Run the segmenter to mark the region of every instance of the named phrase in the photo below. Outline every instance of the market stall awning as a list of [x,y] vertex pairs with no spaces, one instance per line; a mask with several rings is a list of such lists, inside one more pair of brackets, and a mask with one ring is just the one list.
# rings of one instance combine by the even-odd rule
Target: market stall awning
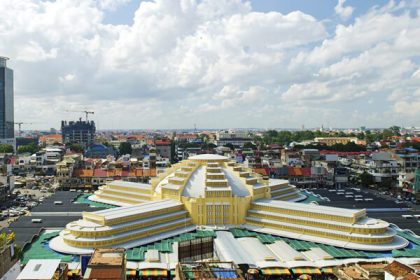
[[284,268],[265,268],[261,269],[262,274],[267,275],[290,275],[290,271],[288,269]]
[[316,268],[293,268],[292,271],[295,274],[322,274],[320,269]]
[[132,269],[128,269],[130,270],[126,270],[126,275],[129,276],[136,276],[137,271]]
[[168,272],[167,270],[159,269],[145,269],[143,270],[139,270],[139,276],[167,276]]
[[325,267],[327,268],[323,268],[320,270],[324,273],[329,274],[333,274],[333,268],[331,267]]
[[70,277],[75,276],[79,276],[80,274],[80,269],[76,269],[68,271],[67,276]]

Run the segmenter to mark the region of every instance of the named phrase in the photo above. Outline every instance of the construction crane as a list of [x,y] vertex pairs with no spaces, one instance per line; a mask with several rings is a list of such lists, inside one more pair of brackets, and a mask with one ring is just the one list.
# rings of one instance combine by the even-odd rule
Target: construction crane
[[94,112],[92,111],[83,110],[79,111],[73,110],[64,110],[67,112],[74,112],[85,113],[86,119],[87,122],[88,120],[88,115],[90,114],[94,114]]
[[26,124],[24,125],[28,124],[32,124],[34,123],[22,122],[14,122],[15,125],[18,125],[18,129],[19,135],[22,135],[22,131],[21,128],[22,124]]

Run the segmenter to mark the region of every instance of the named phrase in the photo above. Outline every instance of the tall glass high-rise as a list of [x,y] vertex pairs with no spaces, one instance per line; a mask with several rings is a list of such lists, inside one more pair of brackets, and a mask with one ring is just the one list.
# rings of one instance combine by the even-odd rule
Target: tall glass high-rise
[[0,139],[14,138],[14,95],[13,74],[13,70],[7,67],[7,62],[8,58],[4,57],[0,57]]

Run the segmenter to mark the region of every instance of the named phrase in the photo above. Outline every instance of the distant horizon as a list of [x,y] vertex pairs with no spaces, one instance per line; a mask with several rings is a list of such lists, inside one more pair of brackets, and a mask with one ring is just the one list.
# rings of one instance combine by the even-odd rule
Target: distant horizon
[[[127,132],[136,132],[136,131],[140,132],[145,131],[143,132],[152,131],[166,131],[189,132],[194,132],[195,129],[197,132],[204,131],[211,131],[234,130],[240,131],[243,130],[253,131],[262,130],[273,130],[296,131],[309,131],[318,130],[322,127],[310,127],[302,129],[300,128],[267,128],[247,127],[249,128],[243,127],[230,127],[228,128],[196,128],[198,129],[190,128],[152,128],[137,128],[123,129],[119,128],[99,129],[95,130],[98,132],[116,131]],[[328,128],[324,127],[325,130],[360,130],[362,127],[332,127]],[[50,132],[51,128],[49,129],[26,130],[22,129],[22,132]],[[379,130],[388,129],[393,126],[388,127],[365,127],[365,130]],[[420,127],[401,127],[404,129],[420,129]],[[60,129],[55,129],[59,132],[60,132]]]

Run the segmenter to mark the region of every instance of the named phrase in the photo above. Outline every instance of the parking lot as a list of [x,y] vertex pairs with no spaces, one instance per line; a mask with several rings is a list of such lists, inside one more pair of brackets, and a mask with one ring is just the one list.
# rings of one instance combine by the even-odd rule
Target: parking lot
[[0,221],[0,229],[7,227],[20,216],[27,215],[30,210],[44,200],[51,196],[53,193],[45,189],[35,189],[17,188],[13,190],[13,193],[9,200],[1,204]]
[[54,193],[46,193],[30,190],[24,194],[34,195],[33,200],[43,198],[41,202],[30,209],[30,216],[25,214],[18,217],[14,217],[8,218],[8,222],[2,221],[3,231],[9,232],[14,231],[16,238],[16,243],[21,246],[28,244],[45,228],[64,228],[67,223],[81,218],[83,212],[95,211],[105,209],[100,207],[92,207],[88,204],[84,203],[74,203],[74,202],[78,196],[83,194],[79,192],[61,191],[57,191]]
[[352,209],[366,209],[369,217],[382,219],[392,224],[394,224],[403,230],[408,229],[414,232],[415,234],[420,235],[420,209],[415,205],[409,202],[403,202],[396,198],[376,192],[372,190],[355,188],[339,189],[331,189],[321,188],[319,189],[310,189],[309,191],[329,199],[318,201],[318,204],[327,206],[340,207]]
[[329,199],[329,201],[324,200],[318,203],[322,205],[327,205],[352,209],[360,209],[364,208],[369,209],[403,209],[410,208],[409,204],[405,202],[398,202],[394,199],[387,197],[381,196],[371,191],[364,189],[353,188],[347,189],[324,189],[311,189],[312,193],[318,194]]

